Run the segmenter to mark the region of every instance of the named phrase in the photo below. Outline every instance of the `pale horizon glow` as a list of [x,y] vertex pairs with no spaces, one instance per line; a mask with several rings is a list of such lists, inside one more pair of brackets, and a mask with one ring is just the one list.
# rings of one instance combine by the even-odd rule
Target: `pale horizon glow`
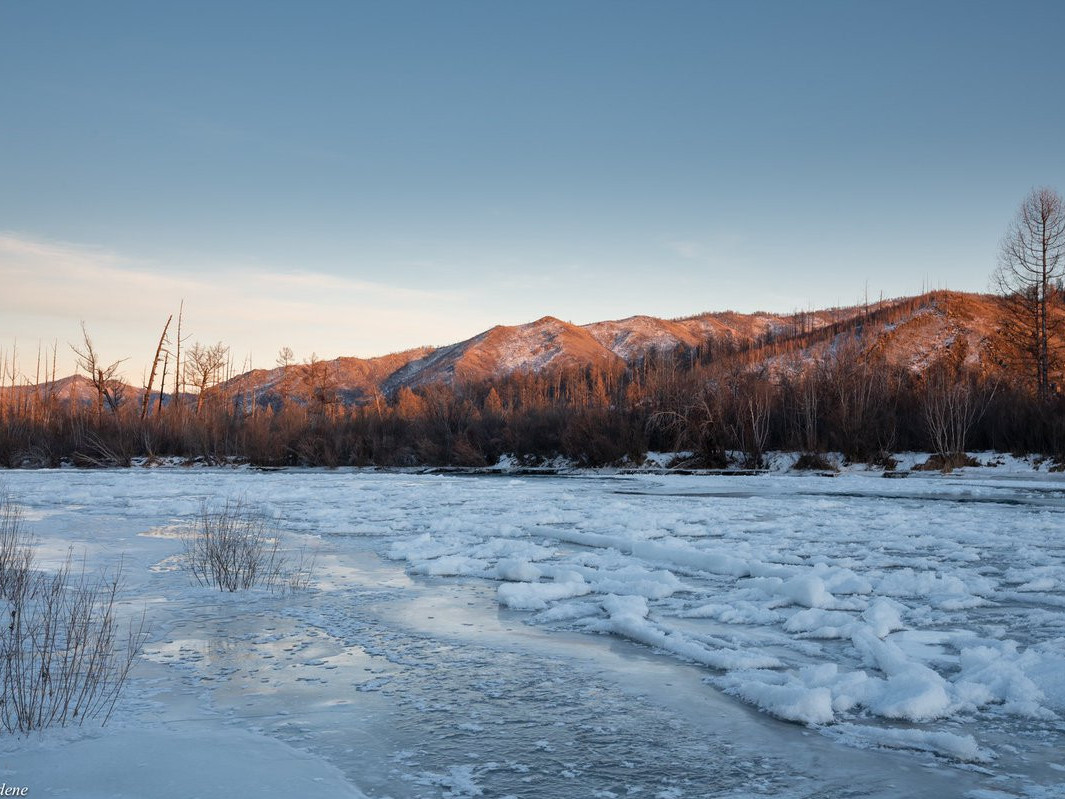
[[[229,346],[237,368],[272,368],[280,347],[291,347],[298,360],[344,356],[371,357],[421,346],[451,343],[430,338],[436,331],[447,330],[452,318],[435,309],[463,304],[466,298],[458,291],[422,291],[310,272],[264,272],[245,265],[173,268],[139,262],[108,251],[62,243],[40,242],[0,232],[0,282],[11,288],[0,296],[0,312],[7,326],[24,331],[17,336],[22,376],[35,369],[37,348],[58,345],[58,376],[73,374],[75,358],[69,345],[80,345],[82,320],[104,361],[124,360],[122,372],[134,384],[149,367],[158,339],[169,314],[175,315],[170,338],[175,338],[179,307],[184,303],[182,338],[209,344],[221,341]],[[13,335],[0,345],[9,352],[17,339]],[[320,345],[345,341],[334,352]]]
[[[848,300],[815,307],[810,303],[776,307],[726,305],[660,314],[643,311],[591,318],[575,317],[546,310],[511,319],[491,314],[492,301],[485,301],[486,290],[421,290],[312,272],[264,271],[251,265],[174,266],[133,259],[104,249],[61,242],[43,242],[0,231],[0,283],[9,289],[0,295],[0,313],[4,326],[0,347],[9,357],[13,347],[19,352],[19,383],[34,377],[38,352],[56,348],[57,377],[74,374],[76,358],[70,346],[82,346],[82,321],[104,361],[123,360],[120,372],[130,384],[144,384],[160,334],[169,314],[174,316],[169,338],[175,340],[178,311],[183,304],[183,338],[192,343],[229,345],[235,369],[273,368],[280,348],[291,347],[297,362],[350,356],[369,358],[426,346],[441,346],[465,340],[497,324],[520,325],[550,315],[579,325],[642,314],[674,319],[709,311],[792,313],[799,310],[859,304],[863,299],[860,289]],[[537,285],[535,275],[518,280],[508,279],[507,290],[517,285],[529,290]],[[668,245],[682,251],[695,246],[682,242]],[[681,257],[696,258],[699,253],[684,251]]]
[[1057,35],[1065,26],[1065,4],[1050,1],[857,4],[843,0],[723,2],[453,2],[187,3],[157,6],[112,0],[104,4],[0,5],[0,105],[6,111],[0,149],[0,351],[19,350],[22,375],[35,368],[37,346],[58,343],[59,374],[71,373],[82,319],[105,360],[122,360],[127,381],[141,382],[165,319],[185,299],[185,330],[195,342],[229,344],[235,365],[272,368],[279,347],[292,347],[297,359],[377,356],[414,347],[459,342],[497,324],[518,325],[548,315],[579,324],[644,314],[672,319],[708,311],[792,313],[941,288],[986,292],[1001,236],[1026,192],[1041,184],[1065,190],[1065,106],[1046,102],[1046,76],[1059,72]]

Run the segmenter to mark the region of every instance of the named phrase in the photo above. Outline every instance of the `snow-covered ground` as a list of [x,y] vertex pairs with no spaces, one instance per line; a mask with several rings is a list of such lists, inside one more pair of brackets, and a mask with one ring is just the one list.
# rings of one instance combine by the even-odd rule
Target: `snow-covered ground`
[[[91,566],[124,563],[126,612],[148,611],[151,637],[111,724],[0,740],[0,783],[29,787],[31,796],[168,797],[266,795],[408,797],[467,796],[591,797],[1060,796],[1065,790],[1065,476],[1006,466],[884,480],[879,474],[732,476],[428,476],[304,470],[180,469],[8,472],[0,483],[22,507],[46,565],[58,563],[70,547]],[[318,553],[313,588],[284,597],[261,591],[229,596],[194,585],[178,567],[179,532],[193,522],[202,499],[240,498],[284,519],[285,546],[311,545]]]

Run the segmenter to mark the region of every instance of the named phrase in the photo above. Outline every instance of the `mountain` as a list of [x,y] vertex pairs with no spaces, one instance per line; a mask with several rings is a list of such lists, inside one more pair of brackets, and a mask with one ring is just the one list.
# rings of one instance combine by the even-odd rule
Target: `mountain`
[[[348,357],[243,373],[221,385],[223,391],[276,407],[289,397],[303,402],[325,389],[347,404],[370,403],[400,391],[436,383],[451,385],[482,381],[524,371],[537,372],[571,368],[620,369],[653,355],[681,352],[723,353],[743,351],[745,363],[765,363],[772,371],[795,370],[828,357],[842,346],[853,346],[882,356],[890,363],[920,371],[944,357],[986,370],[1000,368],[1008,343],[999,326],[1001,300],[995,296],[943,291],[862,306],[788,314],[715,312],[668,320],[643,315],[579,325],[548,316],[523,325],[496,326],[461,342],[436,348],[423,347],[367,359]],[[55,396],[87,403],[96,400],[91,383],[81,376],[56,381]],[[22,385],[13,389],[18,395],[45,389]],[[139,400],[143,390],[129,386],[126,398]]]
[[862,313],[860,307],[781,316],[768,314],[709,313],[673,320],[644,316],[578,325],[549,316],[519,326],[499,325],[458,343],[435,348],[424,347],[370,359],[343,357],[317,365],[297,364],[271,370],[255,370],[229,380],[224,388],[237,393],[252,393],[258,403],[278,406],[285,397],[307,398],[324,382],[346,403],[370,402],[376,397],[391,396],[403,388],[416,388],[435,383],[451,385],[483,381],[523,371],[536,372],[571,368],[620,369],[652,354],[690,350],[716,343],[736,347],[779,336],[794,335],[852,319]]
[[970,359],[986,358],[996,330],[997,300],[992,296],[941,292],[860,306],[780,315],[764,313],[743,314],[726,311],[668,320],[644,315],[579,325],[548,316],[523,325],[496,326],[466,340],[437,348],[421,348],[370,359],[340,358],[314,366],[298,364],[272,370],[257,370],[235,378],[226,387],[237,392],[251,391],[259,403],[278,405],[285,397],[309,397],[317,384],[325,380],[342,401],[356,404],[394,395],[398,390],[438,383],[450,386],[487,380],[523,371],[534,372],[574,368],[619,369],[657,353],[748,350],[748,359],[764,360],[775,368],[824,358],[843,339],[859,337],[863,347],[883,351],[890,361],[917,368],[965,345]]

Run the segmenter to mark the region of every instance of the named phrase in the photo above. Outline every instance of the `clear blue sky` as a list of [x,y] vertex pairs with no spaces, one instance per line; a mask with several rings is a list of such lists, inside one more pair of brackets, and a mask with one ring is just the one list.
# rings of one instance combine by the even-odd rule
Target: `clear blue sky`
[[1064,2],[378,2],[20,2],[0,1],[0,295],[0,347],[76,340],[83,318],[109,358],[130,357],[127,377],[138,380],[166,314],[185,297],[191,334],[205,342],[228,341],[238,356],[269,366],[281,344],[307,355],[369,354],[465,338],[496,322],[517,323],[550,314],[579,323],[640,313],[675,316],[717,309],[788,311],[887,296],[916,293],[926,285],[985,291],[1001,234],[1027,190],[1044,183],[1065,191]]

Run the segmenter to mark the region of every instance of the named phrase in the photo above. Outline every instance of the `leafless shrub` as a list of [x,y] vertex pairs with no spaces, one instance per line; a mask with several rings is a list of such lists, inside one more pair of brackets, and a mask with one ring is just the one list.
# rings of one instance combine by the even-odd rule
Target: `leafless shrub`
[[965,453],[933,454],[923,463],[912,466],[914,471],[936,471],[947,473],[959,468],[968,466],[972,467],[981,466],[980,461]]
[[302,547],[295,551],[293,562],[284,572],[284,587],[291,592],[303,591],[309,587],[314,573],[316,558],[316,552],[308,552],[306,548]]
[[32,544],[22,531],[20,514],[18,509],[8,498],[6,494],[0,493],[0,600],[5,600],[21,591],[20,583],[29,576],[33,558]]
[[122,642],[115,606],[121,583],[120,569],[109,576],[74,572],[69,558],[59,570],[49,573],[34,568],[32,543],[21,526],[18,514],[6,497],[0,497],[0,569],[0,603],[7,623],[0,629],[0,724],[10,733],[24,733],[53,726],[65,726],[99,718],[106,724],[147,635],[143,615],[139,622],[131,622]]
[[796,461],[792,468],[797,471],[814,471],[835,472],[839,469],[821,453],[803,453]]
[[280,549],[280,536],[277,521],[259,510],[248,506],[244,499],[227,500],[219,510],[205,502],[202,506],[196,528],[188,531],[182,537],[185,565],[199,585],[215,587],[226,593],[260,587],[274,591],[297,590],[309,586],[313,567],[313,558],[308,558],[304,550],[299,550],[294,562]]

